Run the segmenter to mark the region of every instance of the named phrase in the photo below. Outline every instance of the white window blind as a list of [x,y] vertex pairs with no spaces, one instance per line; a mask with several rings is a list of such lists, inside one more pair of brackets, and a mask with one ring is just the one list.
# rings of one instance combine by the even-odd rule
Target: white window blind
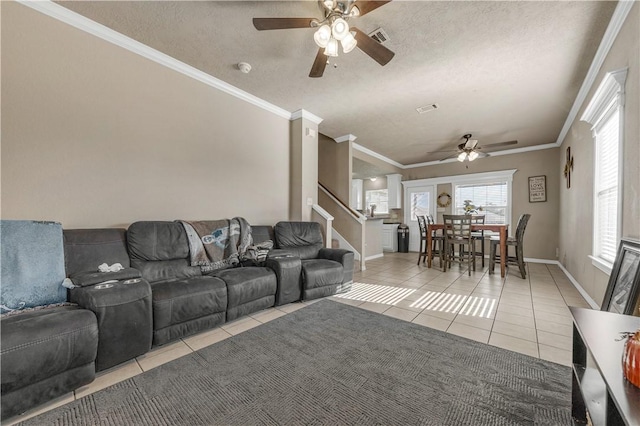
[[501,224],[508,223],[507,219],[508,205],[508,185],[506,181],[499,181],[490,183],[474,184],[463,184],[455,186],[455,206],[454,210],[455,214],[465,214],[465,201],[468,200],[478,209],[482,209],[479,214],[485,214],[485,223],[490,224]]
[[596,152],[595,161],[595,203],[594,234],[595,238],[594,245],[596,256],[613,263],[616,255],[618,230],[619,162],[619,140],[620,116],[617,108],[594,127]]

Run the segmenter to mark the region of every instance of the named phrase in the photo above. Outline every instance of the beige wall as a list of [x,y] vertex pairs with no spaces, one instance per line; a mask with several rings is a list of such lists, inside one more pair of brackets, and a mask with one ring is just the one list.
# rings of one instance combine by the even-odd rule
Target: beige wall
[[566,188],[564,176],[559,184],[560,198],[560,261],[571,274],[598,304],[602,302],[609,276],[593,266],[589,257],[592,251],[593,192],[594,148],[592,134],[588,123],[579,121],[583,112],[606,73],[628,66],[625,90],[624,137],[623,160],[622,237],[640,238],[640,74],[640,7],[637,2],[633,7],[601,68],[593,86],[568,133],[556,157],[556,167],[559,173],[564,169],[566,148],[570,146],[574,159],[570,190]]
[[352,142],[348,141],[336,144],[335,140],[324,135],[320,134],[318,138],[318,180],[346,205],[350,205],[352,167],[351,152]]
[[[418,168],[407,169],[403,171],[403,181],[447,176],[451,176],[511,169],[518,169],[513,177],[512,192],[512,222],[514,228],[520,215],[527,212],[532,215],[525,232],[524,249],[524,257],[539,259],[556,260],[556,249],[559,243],[558,234],[559,184],[560,173],[557,167],[558,148],[516,154],[494,156],[470,162],[452,162]],[[528,192],[528,176],[546,175],[547,188],[547,202],[529,203]],[[451,185],[438,185],[438,194],[443,191],[451,192]]]
[[318,139],[317,124],[306,118],[299,118],[292,121],[290,126],[291,132],[290,140],[291,145],[290,156],[290,176],[291,184],[290,207],[289,211],[290,220],[301,221],[310,221],[312,214],[312,205],[318,203]]
[[2,219],[59,220],[66,228],[125,226],[136,220],[209,219],[244,216],[252,223],[272,224],[289,216],[289,121],[16,3],[2,2],[2,145],[1,149]]

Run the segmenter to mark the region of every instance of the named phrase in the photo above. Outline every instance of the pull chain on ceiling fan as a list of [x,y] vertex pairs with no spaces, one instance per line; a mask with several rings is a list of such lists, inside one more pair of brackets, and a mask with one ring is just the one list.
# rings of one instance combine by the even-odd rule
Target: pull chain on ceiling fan
[[253,18],[254,27],[258,30],[268,30],[302,28],[318,28],[314,34],[314,40],[319,49],[311,69],[309,77],[317,78],[323,75],[327,62],[327,57],[337,57],[340,43],[344,53],[348,53],[357,47],[381,65],[385,65],[392,59],[395,54],[356,27],[350,27],[347,21],[351,18],[362,16],[390,2],[392,0],[378,1],[348,0],[344,1],[330,0],[320,0],[319,4],[324,12],[324,19],[320,20],[313,18]]

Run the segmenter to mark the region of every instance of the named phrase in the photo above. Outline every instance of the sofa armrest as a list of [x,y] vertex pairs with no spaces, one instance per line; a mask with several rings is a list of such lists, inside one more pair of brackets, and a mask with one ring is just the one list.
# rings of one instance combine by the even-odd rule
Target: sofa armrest
[[302,271],[301,260],[296,256],[282,254],[279,256],[269,256],[265,262],[266,266],[275,272],[277,279],[277,290],[275,298],[275,305],[278,306],[297,301],[301,299],[301,285]]
[[339,249],[323,248],[319,250],[318,258],[332,260],[340,263],[343,265],[344,275],[343,284],[348,283],[353,281],[354,263],[354,254],[351,250]]
[[71,275],[70,278],[74,285],[81,287],[90,286],[104,282],[113,280],[117,281],[141,278],[141,273],[138,269],[132,268],[126,268],[116,272],[97,272],[93,271],[83,272],[79,272]]

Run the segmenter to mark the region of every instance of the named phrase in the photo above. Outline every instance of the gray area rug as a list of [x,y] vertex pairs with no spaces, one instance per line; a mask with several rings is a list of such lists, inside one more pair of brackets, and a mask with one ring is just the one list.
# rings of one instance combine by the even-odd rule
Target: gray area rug
[[329,300],[324,300],[314,304],[34,418],[22,423],[32,425],[310,425],[372,424],[393,425],[542,425],[570,424],[571,374],[568,367],[501,349]]

